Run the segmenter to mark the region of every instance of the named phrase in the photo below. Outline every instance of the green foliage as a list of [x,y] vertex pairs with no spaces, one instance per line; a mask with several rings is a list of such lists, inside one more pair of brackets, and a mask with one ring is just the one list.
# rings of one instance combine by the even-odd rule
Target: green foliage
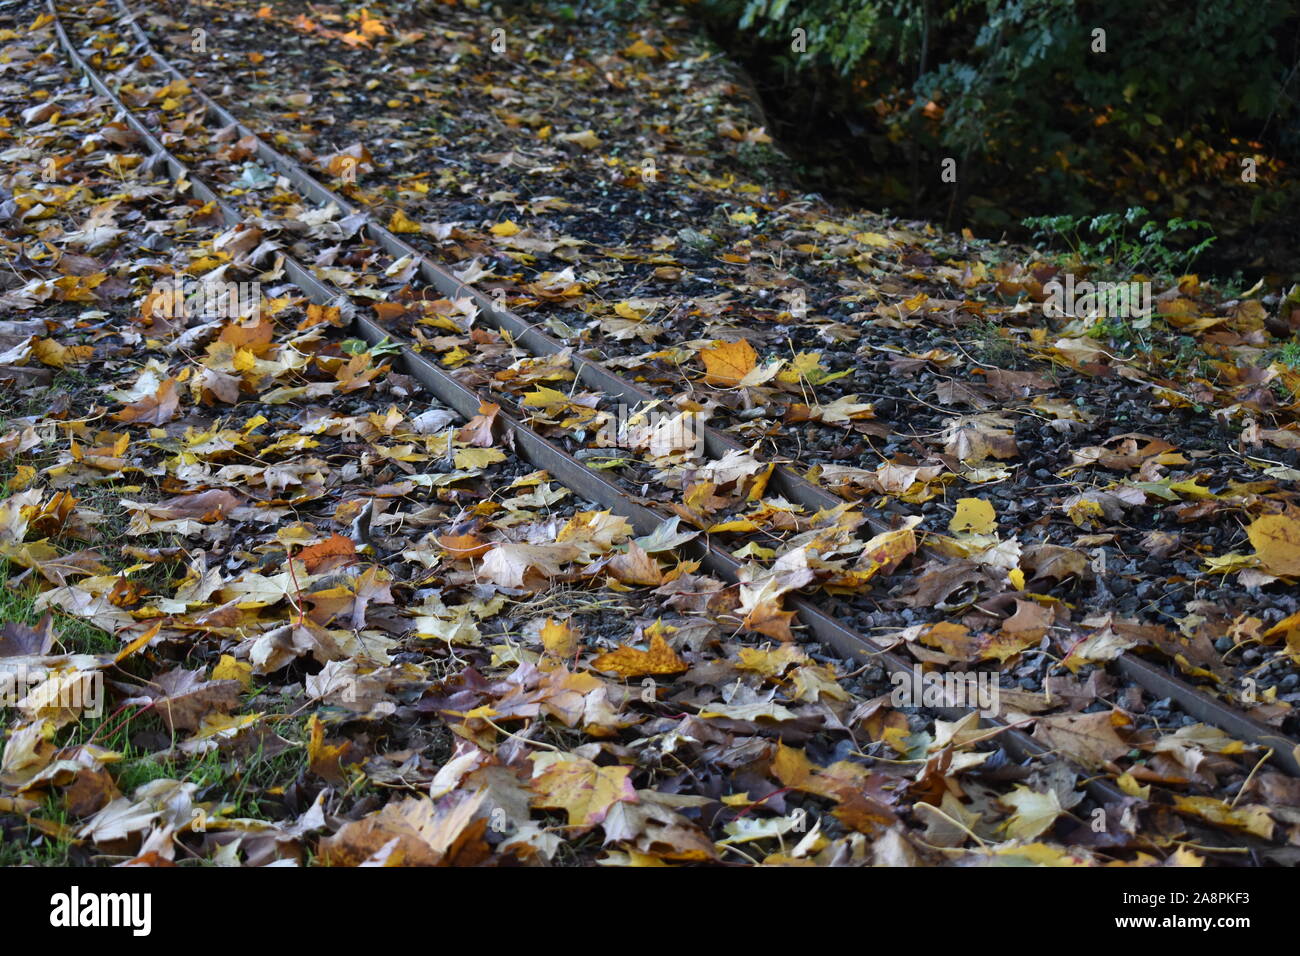
[[735,19],[741,30],[753,30],[766,39],[788,38],[795,29],[805,30],[806,51],[817,61],[847,75],[874,48],[886,53],[905,44],[918,27],[918,21],[912,12],[914,5],[906,2],[846,2],[842,0],[812,0],[806,3],[793,4],[788,0],[752,0],[710,3],[706,0],[706,6],[713,6]]
[[[653,14],[654,0],[574,0],[567,2],[560,0],[545,0],[544,5],[549,17],[564,23],[586,20],[596,22],[610,21],[629,22],[637,21]],[[526,8],[532,6],[535,0],[497,0],[490,4],[484,4],[484,8],[490,11],[493,6],[509,13],[516,8]],[[433,13],[437,11],[437,4],[431,0],[424,0]],[[440,3],[446,0],[436,0]]]
[[[55,610],[56,652],[99,654],[117,650],[120,646],[113,637],[84,619],[72,617]],[[11,567],[7,561],[0,560],[0,623],[10,621],[30,626],[37,624],[43,614],[34,607],[38,591],[35,580],[29,579],[19,586],[10,580]]]
[[1011,368],[1015,366],[1021,354],[1017,344],[996,322],[990,320],[975,324],[972,328],[973,336],[970,347],[972,355],[977,361],[989,366],[1004,368]]
[[1184,248],[1173,247],[1168,243],[1181,233],[1195,234],[1198,230],[1210,231],[1210,224],[1199,220],[1169,219],[1162,225],[1143,207],[1131,207],[1123,213],[1108,213],[1091,217],[1063,215],[1036,217],[1024,219],[1022,224],[1033,230],[1036,239],[1044,239],[1049,243],[1063,243],[1081,261],[1103,263],[1106,272],[1124,276],[1140,273],[1168,276],[1181,275],[1193,260],[1216,241],[1213,235]]
[[1286,4],[1224,4],[1214,0],[1155,0],[1142,4],[1113,0],[1081,6],[1073,0],[962,0],[944,5],[900,0],[702,0],[705,11],[767,41],[789,48],[795,30],[806,31],[806,55],[790,50],[784,61],[800,69],[829,68],[843,75],[891,59],[896,65],[889,82],[914,79],[902,93],[917,109],[933,98],[947,111],[937,140],[945,148],[994,154],[1027,141],[1041,143],[1044,153],[1066,150],[1078,139],[1080,111],[1105,118],[1105,125],[1139,141],[1153,128],[1175,121],[1183,127],[1215,119],[1223,127],[1243,118],[1262,121],[1281,107],[1294,114],[1296,104],[1279,99],[1288,64],[1279,49],[1280,30],[1293,15]]
[[1292,339],[1283,345],[1277,354],[1278,361],[1285,365],[1292,370],[1300,371],[1300,340]]
[[[786,137],[808,169],[832,183],[857,176],[880,202],[908,204],[914,214],[955,216],[978,228],[1004,230],[1025,214],[1044,209],[1083,214],[1113,204],[1154,206],[1164,215],[1250,223],[1251,229],[1290,233],[1300,195],[1289,171],[1300,148],[1300,99],[1294,94],[1300,19],[1293,4],[1226,4],[1216,0],[1098,0],[1084,5],[1071,0],[806,0],[701,0],[690,5],[711,23],[724,46],[741,56],[768,87]],[[942,160],[957,160],[957,189],[934,174]],[[1243,182],[1241,162],[1251,157],[1259,164],[1259,183]],[[1226,257],[1249,237],[1228,236],[1215,253]]]
[[355,356],[369,352],[375,357],[379,358],[387,356],[400,354],[402,350],[400,345],[393,342],[387,337],[371,346],[362,339],[350,338],[343,341],[340,345],[341,350],[350,355]]

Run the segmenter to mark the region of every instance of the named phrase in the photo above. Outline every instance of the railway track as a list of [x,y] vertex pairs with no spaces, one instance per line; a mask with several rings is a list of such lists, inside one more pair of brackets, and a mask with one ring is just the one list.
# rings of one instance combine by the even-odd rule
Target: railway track
[[[188,82],[208,113],[222,127],[232,127],[254,144],[257,159],[287,178],[302,195],[322,206],[332,204],[348,216],[363,216],[365,233],[381,248],[399,260],[408,257],[417,263],[421,277],[432,287],[452,299],[471,298],[481,318],[535,356],[565,356],[573,350],[540,328],[539,324],[500,306],[497,300],[458,280],[452,273],[375,220],[368,212],[325,184],[304,167],[267,144],[259,134],[208,95],[155,48],[126,0],[111,0],[138,45],[137,50],[152,57],[171,78]],[[1157,698],[1171,698],[1186,712],[1241,739],[1272,751],[1274,762],[1291,774],[1300,774],[1300,743],[1182,680],[1169,668],[1148,662],[1131,651],[1123,653],[1113,666],[1120,674]],[[795,599],[800,619],[817,638],[847,657],[857,659],[880,653],[879,643],[846,627],[805,599]],[[663,397],[579,354],[571,361],[578,384],[631,407],[644,407]],[[842,507],[846,499],[803,478],[787,463],[775,463],[772,484],[783,497],[813,513]],[[705,455],[716,460],[730,453],[742,453],[749,447],[722,430],[706,425],[701,430]],[[581,491],[593,472],[568,455],[566,483]],[[740,564],[716,546],[709,568],[733,579]],[[868,514],[868,522],[876,532],[890,530],[887,523]],[[886,657],[892,670],[911,666],[892,653]],[[383,332],[373,323],[365,323],[361,333],[368,338]],[[611,483],[605,483],[608,495],[628,495]],[[552,443],[548,446],[557,454],[565,454]],[[473,397],[463,397],[462,404],[473,401]]]
[[[203,121],[210,134],[231,128],[261,162],[281,175],[302,198],[321,206],[334,205],[343,216],[363,218],[362,230],[370,248],[384,252],[394,262],[413,264],[424,284],[451,300],[470,300],[482,318],[516,350],[538,358],[566,358],[572,350],[530,322],[464,282],[276,150],[200,90],[153,48],[121,0],[114,3],[139,46],[171,79],[188,83],[203,107]],[[524,460],[548,472],[577,495],[627,519],[639,534],[650,534],[673,514],[645,498],[624,478],[589,467],[566,443],[546,437],[515,410],[501,410],[496,419]],[[1155,697],[1171,697],[1189,714],[1269,753],[1268,759],[1291,774],[1300,773],[1300,744],[1151,664],[1127,653],[1114,664],[1117,672]],[[125,103],[118,92],[85,58],[64,26],[70,4],[48,4],[64,51],[97,91],[113,101],[154,158],[168,169],[173,180],[188,182],[197,196],[216,207],[225,226],[234,228],[249,219],[249,211],[238,209],[239,190],[207,181],[199,164],[176,157],[160,139],[160,132]],[[812,638],[845,660],[880,665],[891,673],[910,674],[915,662],[841,621],[829,608],[825,594],[787,595],[787,602]],[[468,420],[502,395],[467,383],[421,353],[418,339],[399,340],[401,366],[438,400]],[[356,335],[372,345],[392,341],[396,330],[364,315],[347,293],[292,255],[284,255],[284,271],[313,303],[342,307]],[[571,365],[578,384],[629,405],[645,406],[663,397],[617,374],[599,362],[575,354]],[[807,480],[783,463],[770,463],[771,483],[787,500],[813,513],[844,508],[844,499]],[[710,573],[732,584],[744,581],[745,567],[726,547],[745,537],[710,535],[683,548]],[[1051,748],[1003,719],[984,719],[992,735],[1015,759],[1051,759]],[[1132,803],[1131,796],[1110,780],[1076,766],[1097,806],[1117,808]],[[748,446],[723,431],[706,426],[702,431],[704,455],[713,460],[746,453]],[[946,720],[958,721],[973,712],[969,707],[929,708]],[[874,530],[887,534],[895,528],[873,517]]]
[[[509,415],[501,413],[497,418],[527,460],[582,497],[628,519],[639,534],[650,534],[669,517],[638,504],[629,493]],[[134,115],[103,80],[78,54],[60,21],[56,28],[68,56],[99,92],[113,100],[151,151],[165,163],[175,179],[186,178],[200,198],[217,205],[228,228],[243,221],[239,213],[159,143],[151,130]],[[910,673],[912,665],[894,653],[878,648],[869,638],[843,626],[808,600],[793,601],[797,614],[817,639],[840,655],[859,664],[879,662],[892,672]],[[468,420],[478,412],[485,398],[412,350],[407,342],[400,357],[406,371],[440,401]],[[523,320],[508,312],[496,311],[488,298],[461,283],[421,256],[421,268],[434,287],[451,296],[470,295],[504,330],[519,331],[521,340],[530,334]],[[350,216],[360,211],[318,183],[293,163],[258,140],[258,154],[310,197],[324,203],[334,202]],[[285,271],[313,302],[330,307],[346,300],[344,293],[322,281],[293,257],[285,256]],[[735,584],[742,564],[712,542],[695,551],[705,570]],[[1044,755],[1049,749],[1001,720],[986,720],[988,727],[999,730],[1009,750],[1019,758]],[[600,385],[631,401],[649,402],[650,396],[590,362],[580,367]],[[373,345],[389,339],[389,333],[376,323],[350,310],[355,333]],[[373,222],[366,224],[376,241],[397,256],[419,256],[413,249]],[[1097,779],[1087,783],[1095,798],[1104,803],[1124,802],[1125,794],[1110,782]],[[710,428],[706,439],[719,456],[740,446]],[[203,102],[223,126],[238,125],[230,114],[202,95]],[[937,711],[948,720],[958,720],[973,712],[971,708],[951,707]],[[789,474],[785,480],[805,488],[805,494],[824,500],[831,497]],[[558,353],[558,343],[536,333]],[[171,67],[167,70],[175,79],[185,79]],[[253,135],[241,126],[240,135]]]

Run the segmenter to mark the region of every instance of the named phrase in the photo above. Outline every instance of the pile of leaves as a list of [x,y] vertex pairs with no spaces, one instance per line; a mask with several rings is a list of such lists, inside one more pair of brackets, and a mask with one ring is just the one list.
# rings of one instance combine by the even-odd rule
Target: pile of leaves
[[[350,244],[357,230],[309,207],[234,140],[202,134],[189,91],[132,60],[103,7],[76,22],[138,109],[262,211],[225,230],[213,208],[167,181],[104,99],[75,84],[46,13],[21,3],[0,22],[0,180],[5,256],[14,264],[0,295],[0,673],[40,675],[24,695],[6,702],[0,755],[0,861],[225,864],[1198,864],[1245,848],[1293,863],[1300,788],[1261,762],[1265,754],[1120,683],[1105,665],[1125,648],[1144,647],[1244,698],[1229,653],[1268,648],[1274,683],[1257,680],[1256,715],[1285,727],[1288,673],[1300,630],[1283,610],[1296,567],[1293,384],[1282,363],[1251,366],[1290,327],[1294,303],[1276,297],[1217,303],[1191,276],[1164,292],[1165,323],[1192,338],[1200,374],[1098,338],[1083,318],[1053,326],[1035,313],[1054,268],[1020,251],[849,212],[741,179],[744,146],[762,143],[741,97],[683,21],[645,28],[642,37],[590,31],[586,57],[572,61],[528,20],[508,22],[507,36],[528,40],[495,60],[485,15],[450,5],[428,21],[406,11],[204,7],[215,57],[264,82],[299,41],[326,65],[297,101],[280,90],[249,97],[260,125],[297,146],[355,200],[574,347],[600,347],[679,418],[701,415],[753,441],[750,450],[711,460],[692,453],[672,420],[628,423],[611,442],[609,405],[573,386],[572,355],[528,356],[481,322],[471,301],[439,298],[414,285],[410,268]],[[1020,762],[974,716],[944,720],[937,701],[899,701],[883,669],[850,665],[803,639],[784,598],[803,588],[929,668],[982,670],[1000,680],[1005,712],[1062,757]],[[507,405],[663,510],[659,529],[639,536],[623,518],[577,497],[520,458],[497,418]],[[1142,414],[1214,415],[1239,424],[1241,481],[1167,471],[1195,463],[1172,443],[1110,423],[1089,406],[1119,400]],[[346,329],[363,307],[486,394],[469,421],[439,407],[392,364],[391,348],[368,349]],[[1267,615],[1199,599],[1172,630],[1141,617],[1208,559],[1258,595],[1272,589]],[[521,93],[546,89],[552,108],[614,109],[608,89],[632,89],[649,114],[621,131],[612,125],[560,131]],[[176,279],[206,289],[253,281],[261,290],[246,314],[192,314],[164,306]],[[313,305],[283,277],[283,253],[333,243],[316,273],[352,293],[350,305]],[[768,489],[776,455],[845,497],[843,506],[809,514]],[[460,131],[428,131],[428,143],[382,110],[425,112],[431,100],[487,142],[472,156]],[[1233,528],[1203,541],[1151,526],[1143,555],[1126,554],[1129,515]],[[715,536],[746,562],[736,585],[701,573],[692,545]],[[1103,808],[1084,777],[1110,778],[1127,796]],[[398,64],[380,103],[364,63]],[[408,173],[411,158],[437,148],[455,161]],[[405,72],[404,57],[441,52],[433,72]],[[657,148],[666,182],[644,176],[644,155]],[[351,128],[347,143],[328,143],[339,109]],[[638,216],[612,221],[600,190]],[[1204,429],[1195,440],[1222,454],[1221,435]]]

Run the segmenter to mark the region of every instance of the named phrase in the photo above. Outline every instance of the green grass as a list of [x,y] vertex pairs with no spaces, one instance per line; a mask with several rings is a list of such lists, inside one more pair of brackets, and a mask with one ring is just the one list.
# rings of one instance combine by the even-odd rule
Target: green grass
[[[42,830],[31,823],[23,822],[20,826],[7,829],[0,825],[0,866],[44,866],[53,867],[70,865],[74,843]],[[55,797],[48,795],[39,814],[41,819],[71,828],[74,823]]]
[[[120,649],[120,644],[113,636],[83,619],[72,616],[53,610],[55,626],[55,649],[70,653],[98,654],[113,653]],[[10,581],[10,565],[4,561],[0,566],[0,623],[15,622],[29,626],[37,624],[43,613],[34,607],[38,593],[36,579],[30,576],[21,583]]]
[[1300,371],[1300,340],[1296,339],[1292,339],[1282,346],[1277,355],[1278,361],[1282,364],[1293,370]]
[[985,321],[972,326],[973,338],[969,346],[973,357],[984,364],[1008,369],[1021,358],[1021,351],[1016,342],[993,321]]
[[[177,747],[190,733],[167,734],[165,723],[154,710],[137,706],[117,710],[120,699],[107,701],[102,715],[85,717],[60,729],[53,742],[60,748],[92,743],[120,755],[106,766],[121,793],[130,798],[140,787],[160,779],[176,779],[196,786],[196,800],[235,816],[277,820],[287,814],[282,794],[307,774],[306,715],[283,716],[302,702],[296,698],[255,699],[252,693],[242,700],[241,711],[265,710],[269,725],[291,744],[278,753],[211,751],[191,756]],[[0,814],[0,865],[51,866],[91,863],[90,849],[66,838],[85,820],[71,817],[62,788],[30,794],[42,802],[27,814]],[[112,573],[119,574],[139,561],[121,549],[126,541],[142,549],[165,548],[183,543],[173,535],[151,534],[127,538],[131,514],[121,506],[122,497],[148,501],[159,494],[146,478],[143,489],[126,491],[134,476],[100,483],[86,482],[68,490],[78,499],[76,507],[103,515],[86,541],[61,535],[54,543],[62,551],[96,548]],[[83,395],[90,383],[81,372],[59,372],[50,388],[0,394],[0,435],[29,423],[25,420],[42,414],[61,390]],[[37,575],[0,559],[0,621],[35,626],[43,615],[35,603],[48,584]],[[111,654],[121,649],[121,641],[88,621],[54,609],[55,653]],[[159,561],[130,573],[130,579],[151,592],[169,594],[187,571],[184,558]],[[41,469],[58,460],[53,447],[35,449],[0,463],[0,501],[12,493],[9,483],[22,463]],[[175,664],[143,654],[122,662],[114,671],[116,678],[138,683]],[[0,757],[17,713],[0,705]]]
[[169,759],[130,748],[127,756],[115,769],[115,778],[121,792],[129,795],[139,787],[156,779],[171,778],[196,785],[196,802],[215,802],[224,805],[229,813],[237,817],[264,818],[270,816],[262,802],[297,781],[306,769],[307,759],[305,746],[293,746],[271,756],[261,748],[246,757],[234,758],[215,750],[190,758]]
[[96,383],[96,378],[87,370],[73,368],[58,371],[52,378],[48,386],[25,389],[6,389],[0,392],[0,427],[6,419],[23,418],[40,415],[48,410],[53,399],[63,393],[74,393]]
[[164,754],[141,748],[131,741],[142,733],[166,734],[165,725],[155,711],[136,708],[118,713],[108,708],[98,717],[83,719],[62,729],[57,742],[62,746],[75,746],[90,742],[121,754],[121,760],[108,766],[119,788],[128,797],[140,786],[157,779],[169,778],[195,784],[201,800],[217,800],[234,806],[240,814],[252,816],[263,816],[259,806],[262,794],[269,790],[288,786],[300,777],[307,765],[305,717],[294,718],[292,732],[282,725],[277,728],[292,745],[275,754],[268,754],[263,747],[237,758],[215,750],[192,756],[176,751],[173,745],[190,734],[182,732],[171,739]]
[[[1049,243],[1064,244],[1075,259],[1097,264],[1101,275],[1123,277],[1143,272],[1164,276],[1177,276],[1186,271],[1197,257],[1216,241],[1208,222],[1173,217],[1162,224],[1141,207],[1130,207],[1122,213],[1109,213],[1090,217],[1065,215],[1032,217],[1022,220],[1022,225],[1034,230],[1034,237]],[[1212,234],[1193,245],[1182,248],[1169,242],[1177,234],[1184,246],[1188,246],[1199,232]]]
[[[96,718],[85,718],[60,730],[58,742],[63,747],[92,742],[122,755],[119,761],[107,765],[120,791],[128,797],[153,780],[173,779],[196,785],[196,802],[216,804],[228,816],[269,819],[284,816],[276,812],[275,798],[302,777],[307,768],[307,749],[298,742],[271,756],[262,748],[244,757],[225,755],[216,750],[191,757],[172,750],[167,756],[137,746],[131,741],[137,734],[164,731],[161,719],[155,713],[138,710],[118,713],[110,710]],[[0,866],[64,866],[77,861],[70,859],[76,844],[44,831],[35,821],[48,824],[50,829],[69,832],[84,821],[71,818],[58,790],[48,793],[39,809],[32,812],[30,820],[0,816]],[[295,718],[295,730],[287,733],[289,738],[305,737],[305,718]]]

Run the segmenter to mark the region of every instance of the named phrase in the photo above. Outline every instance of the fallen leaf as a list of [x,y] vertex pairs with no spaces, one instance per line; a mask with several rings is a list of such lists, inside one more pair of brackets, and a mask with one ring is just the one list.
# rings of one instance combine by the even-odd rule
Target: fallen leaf
[[650,675],[665,675],[681,673],[687,670],[687,664],[671,649],[662,635],[654,634],[651,639],[649,649],[644,651],[630,646],[625,646],[600,655],[593,660],[591,666],[598,670],[614,672],[625,678],[632,678]]

